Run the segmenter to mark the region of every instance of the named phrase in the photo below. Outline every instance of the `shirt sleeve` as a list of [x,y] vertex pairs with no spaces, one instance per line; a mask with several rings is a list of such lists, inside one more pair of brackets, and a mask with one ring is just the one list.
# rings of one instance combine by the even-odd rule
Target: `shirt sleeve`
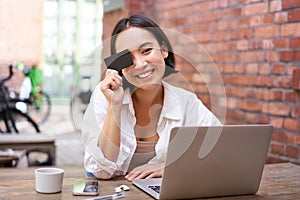
[[201,100],[197,98],[197,102],[198,112],[198,125],[207,126],[222,126],[222,124],[218,118],[203,104]]
[[82,125],[82,132],[81,132],[84,145],[85,145],[84,166],[87,171],[92,173],[98,178],[104,179],[108,179],[118,175],[125,175],[127,168],[126,161],[130,156],[130,148],[122,143],[122,139],[120,146],[119,155],[117,161],[113,162],[106,158],[101,150],[98,145],[98,140],[101,133],[102,128],[106,114],[108,103],[100,89],[98,84],[94,91],[89,104],[85,112]]
[[195,94],[190,94],[188,97],[183,109],[184,111],[184,119],[183,125],[196,126],[221,126],[222,124],[218,118],[209,110]]

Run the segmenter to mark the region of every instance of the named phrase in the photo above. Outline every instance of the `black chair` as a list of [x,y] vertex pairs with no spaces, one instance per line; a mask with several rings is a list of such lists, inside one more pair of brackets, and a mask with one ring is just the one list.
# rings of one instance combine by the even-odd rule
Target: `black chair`
[[52,165],[53,163],[53,159],[51,155],[48,150],[42,149],[31,149],[26,151],[26,157],[28,162],[28,166],[45,166]]

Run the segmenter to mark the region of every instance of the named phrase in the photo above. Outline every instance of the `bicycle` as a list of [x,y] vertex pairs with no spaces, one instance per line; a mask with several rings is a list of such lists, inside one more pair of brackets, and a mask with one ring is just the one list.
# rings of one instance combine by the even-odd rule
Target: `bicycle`
[[[25,93],[29,93],[30,94],[25,94],[21,91],[18,99],[26,99],[26,106],[21,103],[17,103],[16,106],[20,109],[25,106],[27,108],[23,110],[28,113],[35,121],[36,123],[41,124],[45,122],[48,118],[51,112],[51,102],[50,97],[47,93],[43,91],[40,85],[41,85],[42,81],[42,71],[36,67],[35,66],[27,67],[19,63],[18,69],[23,72],[24,76],[25,74],[25,79],[24,79],[22,84],[21,89],[25,82],[29,88],[25,88]],[[17,94],[13,94],[12,98],[16,98]]]
[[33,118],[35,122],[39,124],[43,124],[49,118],[51,111],[51,103],[50,96],[45,92],[41,90],[39,90],[37,94],[30,93],[30,95],[28,99],[26,99],[27,109],[27,113]]
[[72,93],[70,101],[70,112],[71,118],[74,128],[77,133],[80,133],[84,114],[88,106],[93,91],[95,87],[98,83],[102,73],[101,72],[103,68],[94,66],[101,66],[101,60],[99,57],[102,51],[102,47],[98,47],[90,54],[85,59],[85,60],[77,69],[76,75],[72,89]]
[[91,76],[82,76],[81,85],[85,85],[86,86],[85,88],[81,88],[80,92],[76,93],[73,94],[71,98],[70,105],[71,117],[73,124],[74,127],[76,131],[80,131],[81,129],[81,125],[84,113],[87,108],[88,104],[89,104],[92,93],[92,89]]
[[10,97],[10,93],[8,88],[9,87],[5,86],[5,82],[9,81],[13,75],[13,70],[14,64],[13,64],[9,66],[9,76],[0,80],[0,133],[14,133],[12,132],[19,133],[20,131],[25,132],[36,132],[40,133],[40,130],[38,125],[27,113],[23,112],[16,107],[16,103],[19,102],[27,103],[26,100],[19,100],[13,99]]

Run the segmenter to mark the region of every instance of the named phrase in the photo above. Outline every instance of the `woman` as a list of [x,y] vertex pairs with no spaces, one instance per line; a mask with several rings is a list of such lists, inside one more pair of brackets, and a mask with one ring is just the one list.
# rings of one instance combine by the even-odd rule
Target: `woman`
[[209,125],[220,125],[219,121],[202,103],[195,94],[168,84],[162,79],[174,71],[175,60],[169,40],[157,24],[148,18],[136,15],[120,20],[113,31],[111,43],[111,54],[115,54],[124,50],[129,49],[133,64],[119,72],[112,69],[107,69],[104,79],[96,86],[84,117],[82,132],[83,138],[86,148],[84,163],[85,169],[98,178],[104,179],[119,175],[124,175],[129,172],[125,177],[129,181],[141,178],[162,176],[169,136],[171,129],[176,126]]

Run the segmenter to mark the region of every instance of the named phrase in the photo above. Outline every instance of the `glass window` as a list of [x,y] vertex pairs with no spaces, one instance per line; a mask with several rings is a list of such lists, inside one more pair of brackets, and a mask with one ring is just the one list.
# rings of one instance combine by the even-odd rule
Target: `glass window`
[[72,92],[74,81],[78,81],[78,72],[87,70],[79,70],[80,67],[88,67],[90,73],[93,73],[100,70],[92,68],[99,68],[98,60],[89,60],[90,64],[87,66],[82,65],[84,61],[91,58],[90,54],[94,51],[101,40],[102,32],[102,27],[103,9],[102,0],[44,0],[44,36],[43,41],[44,69],[44,82],[43,89],[51,95],[51,98],[56,98],[69,99]]

